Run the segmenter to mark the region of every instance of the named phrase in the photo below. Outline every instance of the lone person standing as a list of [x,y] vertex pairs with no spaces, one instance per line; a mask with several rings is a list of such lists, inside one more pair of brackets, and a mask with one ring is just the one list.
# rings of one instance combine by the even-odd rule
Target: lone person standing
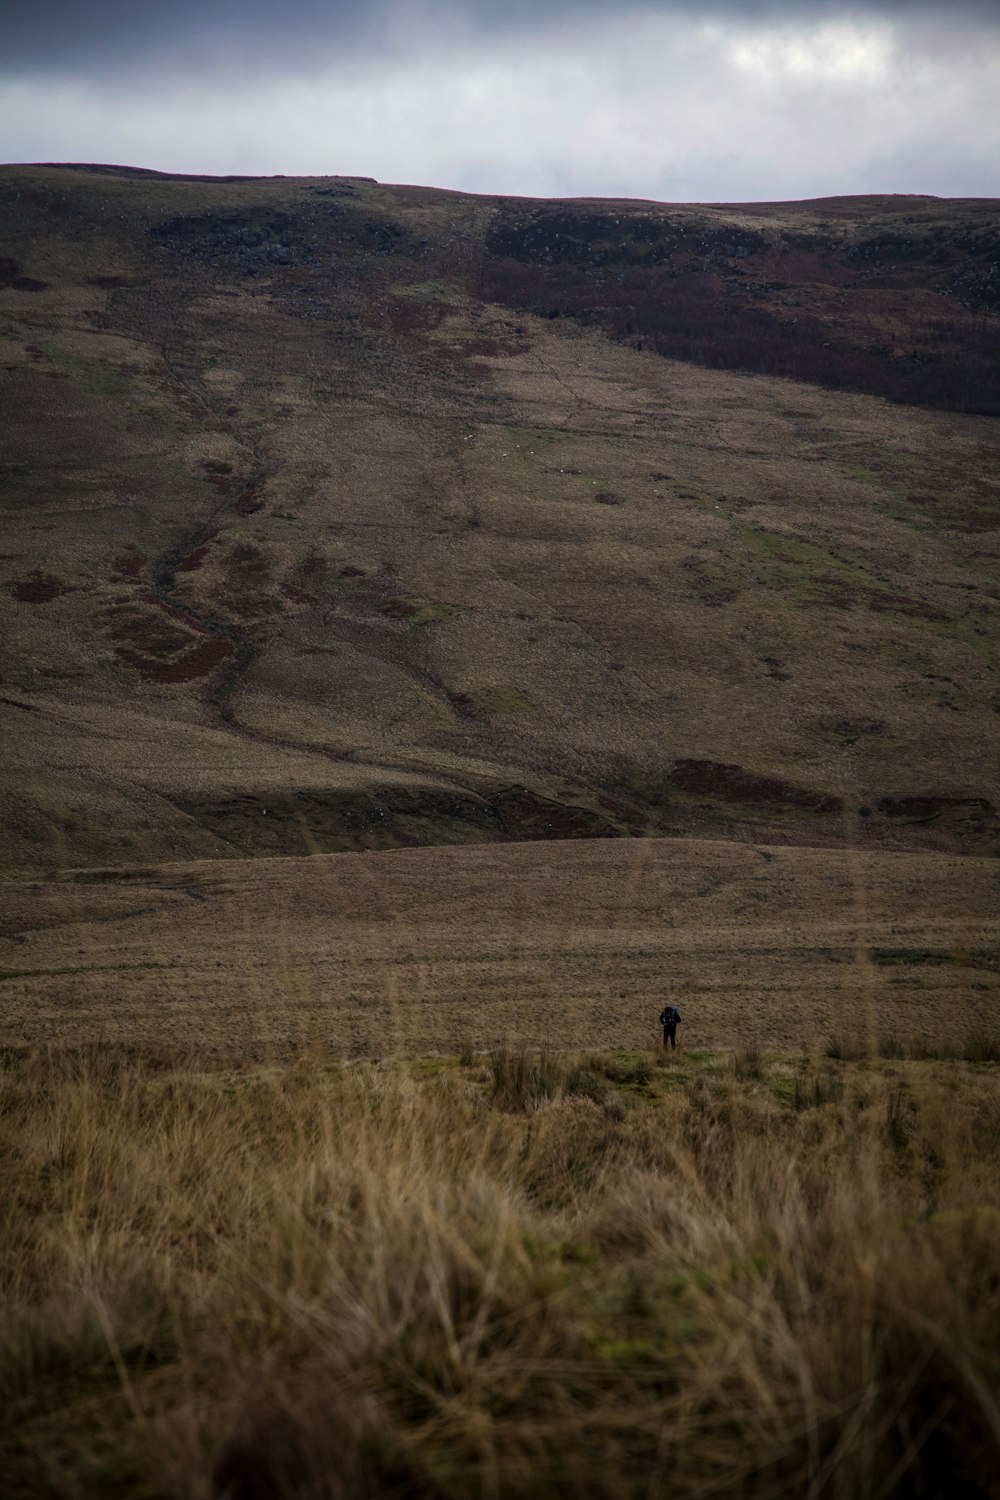
[[680,1011],[673,1005],[669,1003],[664,1007],[659,1016],[659,1023],[663,1029],[663,1047],[676,1050],[676,1029],[681,1020]]

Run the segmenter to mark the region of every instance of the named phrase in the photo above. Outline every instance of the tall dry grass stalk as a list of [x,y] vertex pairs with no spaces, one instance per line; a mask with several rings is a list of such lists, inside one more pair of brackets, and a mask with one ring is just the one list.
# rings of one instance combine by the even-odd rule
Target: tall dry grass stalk
[[708,1058],[588,1057],[530,1067],[508,1057],[432,1071],[368,1065],[225,1075],[110,1051],[7,1059],[0,1081],[2,1324],[0,1328],[0,1463],[9,1495],[185,1497],[522,1496],[796,1495],[878,1500],[893,1494],[988,1493],[1000,1464],[1000,1081],[995,1066],[759,1061],[751,1070]]

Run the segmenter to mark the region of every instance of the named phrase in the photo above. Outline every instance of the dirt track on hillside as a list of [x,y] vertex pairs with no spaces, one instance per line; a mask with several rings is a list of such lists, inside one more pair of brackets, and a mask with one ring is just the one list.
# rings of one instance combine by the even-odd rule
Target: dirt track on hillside
[[770,1049],[816,1048],[836,1034],[954,1042],[996,1023],[1000,993],[1000,863],[922,854],[866,854],[682,840],[618,841],[409,850],[294,859],[168,864],[146,870],[94,872],[0,886],[5,935],[0,946],[1,1043],[77,1043],[111,1039],[266,1060],[307,1049],[335,1056],[421,1054],[508,1043],[562,1047],[652,1044],[663,996],[674,998],[684,1016],[681,1038],[688,1047],[728,1047],[756,1041]]

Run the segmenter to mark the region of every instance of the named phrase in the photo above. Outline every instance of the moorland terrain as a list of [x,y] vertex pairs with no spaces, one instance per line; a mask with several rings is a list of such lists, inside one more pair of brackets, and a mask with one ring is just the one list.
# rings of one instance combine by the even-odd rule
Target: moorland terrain
[[[923,907],[936,911],[942,885],[964,893],[967,931],[894,941],[891,913],[855,947],[932,949],[943,961],[909,967],[968,996],[973,951],[980,994],[996,994],[995,856],[1000,849],[998,483],[1000,420],[996,350],[1000,206],[905,196],[733,207],[492,199],[350,179],[194,180],[116,168],[8,167],[0,175],[4,230],[0,375],[4,420],[0,680],[5,869],[12,911],[2,940],[7,991],[33,1006],[44,989],[76,1006],[74,977],[118,963],[119,982],[156,992],[151,952],[108,960],[127,929],[80,872],[128,887],[126,925],[162,865],[167,889],[217,916],[219,947],[250,929],[285,958],[286,876],[260,858],[561,840],[592,889],[559,919],[586,949],[598,884],[611,891],[623,856],[609,840],[670,839],[650,860],[696,880],[702,842],[828,852],[831,921],[850,924],[864,898],[844,862],[862,850],[892,885],[901,855],[926,872]],[[779,881],[758,891],[759,926],[802,933]],[[546,861],[514,857],[525,931],[541,901]],[[394,901],[389,864],[369,871],[371,920]],[[426,887],[473,855],[426,856]],[[820,931],[803,942],[801,980],[828,942]],[[176,943],[154,957],[184,969],[185,914]],[[239,885],[242,928],[213,894]]]
[[[1000,576],[1000,203],[908,197],[729,206],[485,198],[350,178],[213,180],[105,166],[0,168],[0,788],[0,1486],[10,1495],[198,1500],[719,1495],[849,1500],[993,1493],[1000,1466],[1000,1027]],[[650,1049],[665,994],[684,1012],[676,1055]]]

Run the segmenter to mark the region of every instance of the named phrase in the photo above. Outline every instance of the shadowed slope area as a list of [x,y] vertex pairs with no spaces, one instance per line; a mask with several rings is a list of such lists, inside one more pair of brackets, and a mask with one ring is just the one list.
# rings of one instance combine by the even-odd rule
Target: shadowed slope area
[[[994,410],[996,204],[877,199],[733,209],[492,200],[343,179],[212,182],[63,168],[5,168],[0,176],[3,222],[0,359],[5,425],[0,680],[8,866],[32,867],[419,844],[664,833],[985,853],[997,851],[997,420]],[[864,391],[961,410],[891,404]]]

